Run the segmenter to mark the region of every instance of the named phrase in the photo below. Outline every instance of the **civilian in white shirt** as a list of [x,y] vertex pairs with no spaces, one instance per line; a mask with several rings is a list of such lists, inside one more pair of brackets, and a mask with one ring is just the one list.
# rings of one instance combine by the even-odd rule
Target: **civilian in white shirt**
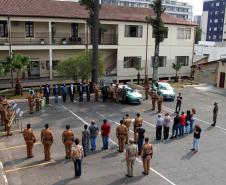
[[157,119],[156,130],[156,140],[161,140],[162,132],[162,127],[164,124],[164,120],[161,115],[162,114],[159,114]]
[[171,118],[169,114],[170,113],[166,113],[164,119],[164,129],[163,134],[164,132],[164,140],[167,140],[169,136],[169,132],[170,126]]

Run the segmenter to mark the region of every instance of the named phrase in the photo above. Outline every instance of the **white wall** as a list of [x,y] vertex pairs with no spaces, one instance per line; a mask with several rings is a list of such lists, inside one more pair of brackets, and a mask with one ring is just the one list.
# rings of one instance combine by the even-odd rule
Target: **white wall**
[[206,41],[207,28],[208,20],[208,11],[203,11],[201,20],[201,24],[202,34],[201,39],[202,41]]

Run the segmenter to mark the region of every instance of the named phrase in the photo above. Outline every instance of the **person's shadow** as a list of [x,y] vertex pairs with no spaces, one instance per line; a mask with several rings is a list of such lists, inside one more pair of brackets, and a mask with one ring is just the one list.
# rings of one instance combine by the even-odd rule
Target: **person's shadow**
[[210,126],[205,129],[207,131],[211,131],[214,127],[210,125]]
[[138,175],[140,176],[135,176],[131,178],[130,177],[126,177],[125,175],[125,177],[121,177],[121,178],[114,181],[106,185],[119,185],[126,184],[135,183],[139,181],[146,176],[142,175]]
[[65,185],[69,183],[71,181],[75,179],[74,177],[68,177],[70,178],[60,180],[53,184],[54,185]]
[[182,156],[181,160],[190,160],[194,155],[195,154],[191,151],[188,152],[188,153],[183,156]]

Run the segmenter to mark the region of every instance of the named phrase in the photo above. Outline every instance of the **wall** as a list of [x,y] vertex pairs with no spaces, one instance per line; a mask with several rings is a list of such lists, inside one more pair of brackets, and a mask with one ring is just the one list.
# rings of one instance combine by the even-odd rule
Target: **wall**
[[[221,72],[226,73],[226,63],[224,62],[219,62],[219,65],[217,77],[217,86],[219,87],[220,78],[220,74]],[[225,78],[225,83],[224,87],[226,90],[226,80]]]

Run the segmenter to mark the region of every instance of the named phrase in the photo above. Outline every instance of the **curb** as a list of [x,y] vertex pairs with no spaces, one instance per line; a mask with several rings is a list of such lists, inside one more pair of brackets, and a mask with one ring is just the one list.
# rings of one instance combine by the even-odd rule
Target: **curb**
[[2,179],[4,180],[0,182],[0,185],[8,185],[8,181],[4,171],[2,162],[0,162],[0,181]]

